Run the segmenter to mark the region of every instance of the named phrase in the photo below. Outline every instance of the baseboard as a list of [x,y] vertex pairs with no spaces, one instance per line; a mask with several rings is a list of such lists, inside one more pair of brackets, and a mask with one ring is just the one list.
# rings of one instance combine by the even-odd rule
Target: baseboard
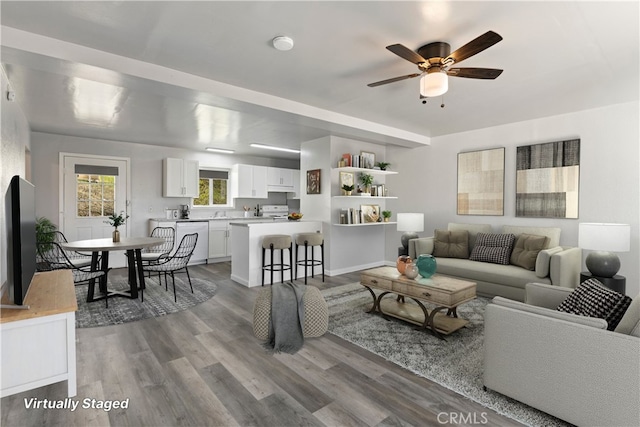
[[396,265],[394,264],[387,264],[387,261],[373,262],[375,263],[356,265],[358,266],[352,266],[340,269],[330,270],[325,270],[325,274],[329,276],[335,276],[339,275],[367,269],[378,267],[385,265]]

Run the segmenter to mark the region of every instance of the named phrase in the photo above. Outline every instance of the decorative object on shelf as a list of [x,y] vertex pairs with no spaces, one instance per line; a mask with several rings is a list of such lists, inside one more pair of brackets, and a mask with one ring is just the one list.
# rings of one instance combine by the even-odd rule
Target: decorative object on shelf
[[381,222],[380,209],[378,205],[361,205],[360,207],[363,220],[364,224],[365,223]]
[[293,221],[299,221],[303,216],[303,214],[298,212],[293,212],[288,215],[288,220]]
[[345,186],[346,185],[351,186],[355,186],[355,183],[354,174],[350,172],[340,172],[339,175],[339,184],[341,188]]
[[352,185],[348,185],[344,184],[346,185],[342,185],[342,189],[344,193],[344,195],[350,196],[351,195],[354,188],[354,186]]
[[371,169],[374,167],[375,161],[375,153],[365,152],[367,151],[361,151],[360,158],[360,163],[361,161],[360,167],[364,168]]
[[609,278],[615,276],[620,267],[620,261],[618,256],[612,252],[628,252],[630,249],[630,225],[626,224],[598,223],[579,223],[579,242],[578,244],[580,248],[595,251],[588,254],[585,261],[587,268],[594,276],[605,277]]
[[579,195],[580,139],[569,140],[517,147],[516,170],[516,217],[578,218]]
[[383,221],[385,222],[389,222],[390,218],[392,214],[393,213],[389,210],[384,210],[383,212],[382,210]]
[[[425,278],[429,278],[435,274],[437,267],[436,259],[432,255],[428,254],[422,254],[418,256],[416,263],[420,275]],[[406,275],[406,269],[405,272]]]
[[250,207],[248,206],[243,206],[244,216],[245,217],[250,217]]
[[404,274],[408,279],[415,279],[419,274],[419,270],[418,266],[414,263],[407,263]]
[[312,170],[307,170],[307,194],[320,194],[321,192],[320,180],[321,176],[321,169],[316,169]]
[[352,158],[351,154],[347,153],[346,153],[342,155],[342,159],[344,162],[344,167],[348,167],[352,166],[351,159]]
[[115,228],[112,234],[112,238],[113,242],[120,242],[120,233],[118,227],[125,224],[126,219],[128,219],[130,215],[125,215],[123,210],[119,215],[116,216],[115,213],[108,217],[108,220],[104,221],[104,222],[109,224]]
[[387,169],[391,164],[387,162],[378,162],[374,165],[380,168],[380,170],[386,171]]
[[401,236],[401,242],[404,249],[408,254],[408,243],[410,239],[414,239],[419,237],[417,233],[424,231],[424,213],[397,213],[397,230],[406,232]]
[[504,215],[504,169],[505,147],[493,149],[458,153],[458,172],[457,215]]
[[359,177],[360,182],[362,183],[365,188],[364,189],[363,193],[371,193],[370,188],[372,184],[374,179],[372,175],[367,173],[361,173]]
[[396,268],[400,274],[405,274],[406,265],[414,263],[413,262],[412,258],[407,255],[402,255],[397,258],[396,264]]

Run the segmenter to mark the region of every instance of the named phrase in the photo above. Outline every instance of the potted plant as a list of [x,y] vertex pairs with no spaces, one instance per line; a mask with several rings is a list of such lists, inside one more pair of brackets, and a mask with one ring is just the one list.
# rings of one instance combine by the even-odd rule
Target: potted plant
[[366,193],[370,193],[370,186],[372,185],[373,181],[373,176],[370,174],[366,173],[362,173],[359,177],[360,182],[362,183],[365,188],[364,191]]
[[342,187],[343,192],[344,190],[345,195],[349,196],[351,195],[354,188],[354,187],[355,186],[351,185],[344,184]]
[[390,163],[384,162],[377,162],[376,165],[377,166],[381,169],[379,170],[386,170],[390,165]]
[[391,218],[392,212],[389,210],[385,210],[381,212],[384,219],[384,222],[389,222],[390,216]]
[[46,217],[38,217],[36,220],[36,230],[37,258],[37,267],[38,271],[44,271],[49,269],[48,264],[40,255],[41,251],[45,253],[51,250],[52,244],[55,240],[54,232],[57,230],[57,226]]
[[115,213],[108,217],[108,220],[104,221],[104,222],[109,224],[115,228],[112,235],[113,239],[113,242],[120,242],[120,234],[118,230],[118,227],[125,224],[126,219],[128,219],[130,215],[126,215],[122,212],[116,216]]

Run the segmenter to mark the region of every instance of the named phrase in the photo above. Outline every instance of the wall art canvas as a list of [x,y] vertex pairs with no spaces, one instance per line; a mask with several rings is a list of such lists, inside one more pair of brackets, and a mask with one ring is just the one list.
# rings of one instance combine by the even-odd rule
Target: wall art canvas
[[457,215],[494,215],[499,216],[504,215],[504,168],[505,150],[503,146],[502,148],[460,153],[458,155],[458,180]]
[[568,140],[517,147],[516,172],[516,217],[578,218],[579,190],[580,139]]
[[313,170],[307,170],[307,194],[321,194],[320,182],[321,175],[321,169],[317,169]]
[[361,205],[360,208],[363,222],[366,223],[379,222],[381,213],[379,205]]

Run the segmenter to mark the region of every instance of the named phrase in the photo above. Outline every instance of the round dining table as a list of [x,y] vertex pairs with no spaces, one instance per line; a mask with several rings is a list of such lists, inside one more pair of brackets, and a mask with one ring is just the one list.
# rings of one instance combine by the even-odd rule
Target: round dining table
[[[111,296],[122,296],[135,299],[138,298],[138,289],[144,290],[145,286],[144,276],[141,253],[142,249],[159,245],[164,243],[164,239],[151,237],[122,237],[119,242],[114,242],[112,238],[106,238],[75,241],[59,244],[64,250],[92,252],[91,269],[95,271],[99,269],[108,272],[109,252],[122,250],[126,251],[126,255],[128,260],[128,276],[130,288],[128,291],[107,291],[106,274],[100,279],[100,288],[102,292]],[[95,282],[93,281],[89,286],[87,297],[87,302],[92,302],[105,297],[94,298],[94,292]]]

